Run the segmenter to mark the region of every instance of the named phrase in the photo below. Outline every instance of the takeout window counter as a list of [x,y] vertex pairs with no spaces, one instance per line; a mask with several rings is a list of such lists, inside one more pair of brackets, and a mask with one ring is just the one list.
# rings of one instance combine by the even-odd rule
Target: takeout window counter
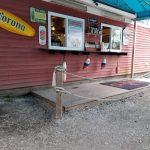
[[49,42],[48,46],[49,50],[66,50],[73,51],[84,51],[84,31],[85,23],[84,19],[79,18],[65,15],[57,13],[52,12],[48,12],[48,34]]

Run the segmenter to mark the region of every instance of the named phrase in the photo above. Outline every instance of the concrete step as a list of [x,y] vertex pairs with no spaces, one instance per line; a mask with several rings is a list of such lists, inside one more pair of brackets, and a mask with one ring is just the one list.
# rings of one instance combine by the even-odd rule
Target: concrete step
[[[39,104],[40,102],[40,105],[47,109],[51,109],[49,108],[57,106],[56,105],[56,94],[54,89],[49,88],[49,89],[34,91],[32,91],[32,93],[35,99]],[[90,99],[85,99],[77,97],[64,94],[63,93],[63,98],[62,103],[64,110],[64,111],[68,111],[72,109],[78,108],[84,106],[92,105],[92,103],[94,103],[98,100]]]
[[[62,103],[65,111],[67,111],[71,109],[73,109],[84,106],[95,105],[99,100],[109,96],[113,96],[114,95],[123,93],[127,91],[127,90],[117,88],[104,85],[102,85],[99,83],[87,83],[85,84],[75,85],[69,86],[65,86],[65,89],[70,92],[74,94],[75,95],[69,94],[63,94],[63,98]],[[55,89],[51,88],[50,88],[42,90],[34,91],[32,91],[32,92],[37,99],[42,105],[47,105],[44,107],[49,107],[50,105],[55,106],[56,104],[56,94]],[[46,103],[46,104],[42,104],[44,103]]]
[[[90,106],[97,105],[97,103],[101,103],[106,102],[119,100],[130,96],[138,93],[146,89],[147,88],[149,88],[149,84],[147,87],[138,88],[133,90],[127,90],[110,86],[104,85],[98,82],[93,82],[95,83],[87,83],[76,85],[67,86],[63,87],[70,93],[73,93],[71,94],[63,94],[62,99],[62,104],[65,112],[66,111],[73,109],[76,109],[85,106]],[[40,102],[40,104],[49,109],[53,106],[54,108],[56,105],[56,93],[54,88],[43,89],[45,90],[32,91],[38,102]]]

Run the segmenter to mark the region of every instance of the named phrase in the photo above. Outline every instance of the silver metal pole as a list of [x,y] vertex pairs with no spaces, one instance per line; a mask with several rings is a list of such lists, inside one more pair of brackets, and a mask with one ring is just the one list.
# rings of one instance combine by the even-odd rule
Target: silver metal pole
[[131,77],[133,80],[134,76],[134,66],[135,56],[136,42],[136,35],[137,27],[137,23],[135,19],[134,21],[134,34],[133,41],[132,54],[132,58],[131,71]]

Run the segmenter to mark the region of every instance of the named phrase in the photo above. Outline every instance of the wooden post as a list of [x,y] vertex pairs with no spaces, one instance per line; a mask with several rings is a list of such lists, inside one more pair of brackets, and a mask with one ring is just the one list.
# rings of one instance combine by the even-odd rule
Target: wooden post
[[[62,104],[62,92],[60,91],[56,91],[56,117],[55,115],[56,119],[60,119],[62,116],[63,111]],[[56,87],[63,87],[63,75],[64,71],[63,67],[59,66],[56,68]]]

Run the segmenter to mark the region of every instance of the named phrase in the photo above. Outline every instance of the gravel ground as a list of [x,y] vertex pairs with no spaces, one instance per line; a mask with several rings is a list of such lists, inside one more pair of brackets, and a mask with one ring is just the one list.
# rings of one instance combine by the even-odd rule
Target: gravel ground
[[12,98],[10,97],[0,98],[0,150],[150,150],[150,88],[145,91],[128,98],[115,102],[104,103],[99,105],[92,108],[85,108],[78,110],[71,111],[64,114],[62,119],[57,121],[53,119],[53,115],[54,109],[49,110],[51,111],[46,111],[36,104],[33,100],[31,95]]

